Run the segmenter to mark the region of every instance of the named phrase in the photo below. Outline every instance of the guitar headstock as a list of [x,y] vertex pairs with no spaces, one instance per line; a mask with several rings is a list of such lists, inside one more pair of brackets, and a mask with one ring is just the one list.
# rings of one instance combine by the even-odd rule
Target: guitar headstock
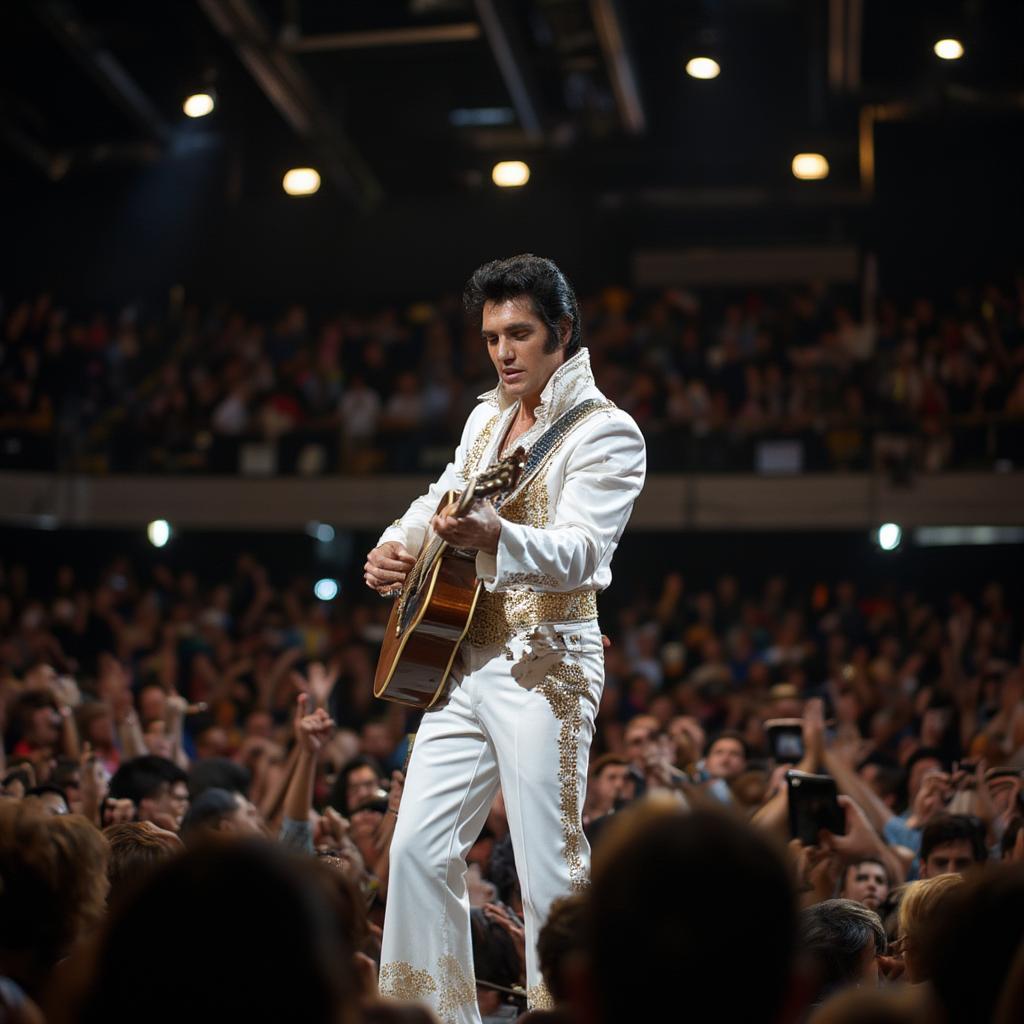
[[461,515],[465,513],[475,499],[498,493],[506,493],[512,490],[518,485],[526,466],[526,451],[520,446],[511,454],[470,479],[466,488],[462,494],[454,514]]
[[521,478],[526,464],[526,454],[523,448],[519,447],[513,453],[478,475],[471,483],[471,490],[474,498],[481,497],[514,489]]

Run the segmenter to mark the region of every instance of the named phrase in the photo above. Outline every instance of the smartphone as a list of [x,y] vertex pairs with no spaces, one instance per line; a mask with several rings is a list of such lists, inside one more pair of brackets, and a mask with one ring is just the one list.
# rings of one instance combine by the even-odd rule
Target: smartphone
[[830,776],[812,774],[790,769],[786,774],[788,797],[790,835],[806,845],[819,845],[819,831],[824,829],[836,834],[845,834],[845,816],[837,798],[838,794],[835,782]]
[[1018,778],[1024,775],[1024,769],[1013,767],[1004,766],[1002,767],[994,767],[987,770],[984,777],[986,782],[1001,778],[1014,777]]
[[803,730],[802,719],[790,718],[788,719],[774,719],[765,722],[770,754],[777,763],[797,763],[804,757]]

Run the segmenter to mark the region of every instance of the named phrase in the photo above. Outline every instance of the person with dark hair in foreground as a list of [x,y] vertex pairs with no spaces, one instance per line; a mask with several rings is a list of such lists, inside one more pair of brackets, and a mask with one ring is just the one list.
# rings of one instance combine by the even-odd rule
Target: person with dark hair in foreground
[[[575,298],[565,275],[549,260],[526,254],[489,263],[476,270],[464,291],[467,312],[480,319],[481,335],[499,379],[470,415],[454,458],[435,485],[383,534],[365,562],[365,582],[381,594],[392,594],[402,585],[430,528],[453,547],[475,553],[476,575],[484,584],[447,695],[424,715],[413,749],[405,795],[392,842],[388,901],[382,950],[381,992],[429,1001],[443,1016],[467,1024],[479,1020],[472,958],[466,857],[501,786],[524,902],[527,985],[531,1007],[551,1004],[537,965],[536,936],[554,898],[587,885],[589,851],[581,821],[589,752],[604,676],[602,635],[596,618],[596,594],[611,582],[610,563],[645,477],[645,442],[632,418],[607,401],[594,382]],[[519,448],[529,452],[522,482],[499,502],[478,501],[463,515],[434,514],[445,492],[463,490],[473,475]]]
[[577,1019],[587,1024],[661,1020],[666,1010],[699,990],[710,994],[715,1021],[776,1022],[795,1020],[794,954],[796,938],[796,899],[783,852],[764,834],[720,810],[682,811],[673,799],[662,797],[618,814],[596,853],[585,931],[588,967],[574,978],[572,1002]]

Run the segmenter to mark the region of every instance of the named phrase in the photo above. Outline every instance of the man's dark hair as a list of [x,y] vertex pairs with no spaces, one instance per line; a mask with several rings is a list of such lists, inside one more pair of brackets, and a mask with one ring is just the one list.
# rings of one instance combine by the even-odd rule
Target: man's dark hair
[[189,809],[183,819],[180,830],[183,840],[187,843],[197,835],[217,828],[221,822],[235,814],[239,806],[236,793],[225,789],[210,788],[203,791],[190,805]]
[[518,983],[521,969],[521,962],[510,934],[499,923],[490,920],[481,908],[472,908],[470,917],[473,958],[477,985],[487,988],[509,989]]
[[733,740],[739,743],[742,749],[744,758],[749,759],[750,753],[747,743],[742,734],[734,730],[725,730],[716,734],[707,742],[704,753],[705,758],[709,755],[714,746],[721,740],[726,739]]
[[987,858],[987,850],[985,840],[985,827],[978,818],[969,815],[940,813],[933,816],[923,828],[919,857],[923,865],[935,848],[947,843],[965,839],[971,842],[972,857],[975,863],[983,863]]
[[583,926],[586,914],[586,899],[583,893],[574,893],[557,899],[552,903],[547,920],[538,932],[537,953],[540,969],[549,992],[556,1003],[565,1002],[569,996],[566,974],[566,968],[570,959],[583,951],[584,930]]
[[128,822],[106,827],[102,832],[109,846],[110,854],[107,867],[107,875],[110,885],[108,904],[113,906],[125,898],[162,863],[175,855],[175,847],[168,845],[155,825],[149,822]]
[[158,796],[163,785],[172,785],[176,783],[188,781],[186,773],[170,760],[154,755],[144,755],[129,760],[120,766],[110,781],[110,796],[117,799],[130,799],[137,806],[141,800]]
[[817,994],[811,1002],[818,1002],[837,989],[858,983],[862,978],[864,949],[871,942],[876,955],[885,953],[887,946],[885,930],[878,914],[853,900],[832,898],[801,910],[799,922],[799,949],[810,961],[815,969]]
[[569,359],[579,351],[582,343],[582,329],[577,300],[572,287],[562,272],[551,260],[531,254],[523,254],[486,263],[479,267],[467,282],[463,297],[464,307],[471,317],[480,318],[485,302],[502,302],[528,296],[534,312],[548,328],[549,335],[544,351],[555,352],[561,343],[561,327],[567,318],[571,324],[571,332],[565,348],[565,360]]
[[63,799],[66,806],[70,806],[66,792],[63,788],[55,784],[49,782],[34,786],[26,790],[24,798],[39,797],[49,793],[55,794]]
[[214,757],[202,759],[194,763],[189,770],[188,779],[190,798],[194,800],[205,791],[212,788],[222,789],[240,793],[244,796],[248,796],[252,775],[248,768],[227,758]]
[[348,806],[347,799],[347,789],[348,779],[352,772],[362,767],[368,767],[372,769],[379,780],[383,780],[383,773],[380,763],[374,758],[368,755],[357,755],[345,763],[339,771],[336,779],[328,795],[327,803],[344,816],[348,816],[354,809]]
[[[238,842],[191,850],[158,867],[131,899],[115,910],[102,937],[96,964],[76,1018],[79,1024],[135,1024],[142,1008],[148,1024],[171,1024],[178,1021],[299,1020],[312,1024],[354,1024],[357,1002],[352,949],[339,926],[333,894],[314,865],[267,842]],[[181,964],[180,928],[154,926],[154,922],[189,921],[188,957],[171,986],[163,984],[168,964]],[[245,983],[225,985],[225,979],[242,977]]]
[[[698,810],[688,814],[672,802],[650,800],[618,814],[594,856],[593,879],[585,925],[594,1000],[606,1022],[657,1019],[689,989],[699,987],[716,992],[716,1014],[727,1020],[774,1020],[781,1009],[791,980],[796,927],[796,903],[784,851],[768,836],[723,811]],[[743,984],[737,984],[736,964],[743,964]]]
[[931,759],[938,761],[944,770],[948,770],[949,766],[948,760],[940,749],[932,747],[921,747],[914,751],[905,763],[904,768],[908,782],[915,764],[922,760]]

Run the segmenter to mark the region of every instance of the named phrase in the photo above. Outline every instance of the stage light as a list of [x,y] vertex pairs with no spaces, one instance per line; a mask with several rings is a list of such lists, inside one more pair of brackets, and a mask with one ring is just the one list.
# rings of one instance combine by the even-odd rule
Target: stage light
[[942,59],[947,60],[956,60],[961,58],[964,53],[964,48],[961,42],[954,38],[939,39],[933,46],[935,54]]
[[503,161],[496,164],[492,170],[492,180],[498,187],[518,187],[526,184],[530,177],[530,167],[522,161]]
[[295,196],[310,195],[315,193],[319,190],[321,182],[320,175],[314,168],[293,168],[286,173],[283,180],[283,188],[288,195]]
[[902,538],[902,531],[898,524],[892,523],[885,523],[880,526],[877,532],[877,542],[880,548],[884,551],[893,551],[900,545]]
[[335,529],[329,524],[316,521],[312,521],[307,524],[305,532],[310,536],[323,543],[328,543],[335,539]]
[[205,92],[190,95],[186,98],[183,104],[183,110],[186,115],[191,118],[201,118],[211,113],[214,109],[215,105],[215,101],[212,95]]
[[801,180],[818,180],[826,178],[829,172],[829,166],[825,157],[817,153],[799,153],[792,159],[792,172],[795,177]]
[[703,80],[708,80],[716,78],[720,73],[721,69],[718,62],[708,57],[696,57],[689,60],[686,65],[686,73],[692,77]]
[[329,578],[323,578],[316,581],[313,588],[316,598],[323,602],[327,602],[331,601],[338,595],[339,589],[338,583],[335,579]]
[[166,520],[161,519],[150,522],[147,527],[147,536],[151,544],[158,548],[164,547],[168,542],[172,533],[170,525]]

